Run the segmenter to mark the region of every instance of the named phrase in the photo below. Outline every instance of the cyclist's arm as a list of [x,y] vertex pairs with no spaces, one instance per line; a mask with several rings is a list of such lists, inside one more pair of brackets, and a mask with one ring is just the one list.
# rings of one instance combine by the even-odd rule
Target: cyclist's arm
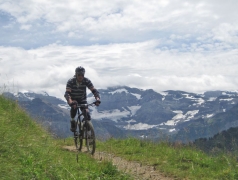
[[100,96],[98,90],[97,90],[89,79],[86,79],[86,86],[90,89],[96,100],[100,100]]
[[72,102],[71,95],[71,88],[68,88],[67,86],[65,93],[65,95],[64,96],[68,103],[69,104],[73,103]]
[[100,96],[98,91],[95,87],[94,89],[94,86],[92,86],[88,89],[90,89],[94,96],[96,100],[100,100]]

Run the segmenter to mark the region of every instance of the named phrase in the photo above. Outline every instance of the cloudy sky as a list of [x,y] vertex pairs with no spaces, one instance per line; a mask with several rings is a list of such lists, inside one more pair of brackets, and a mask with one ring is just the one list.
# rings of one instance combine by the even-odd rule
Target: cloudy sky
[[72,0],[68,1],[62,0],[0,0],[0,84],[1,90],[8,88],[17,91],[28,90],[37,91],[41,90],[46,91],[50,94],[62,98],[64,93],[67,80],[72,77],[77,66],[85,66],[87,78],[91,79],[96,88],[106,88],[112,86],[124,85],[144,89],[151,88],[158,92],[166,90],[180,90],[199,93],[209,90],[238,90],[238,79],[237,75],[238,67],[238,0],[198,0],[194,1],[182,0],[116,0],[112,1],[104,0],[91,1],[83,0]]

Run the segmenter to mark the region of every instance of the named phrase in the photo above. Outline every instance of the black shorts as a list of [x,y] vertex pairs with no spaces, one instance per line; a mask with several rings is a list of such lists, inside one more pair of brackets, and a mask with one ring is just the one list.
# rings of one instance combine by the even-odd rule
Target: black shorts
[[[77,108],[75,109],[71,107],[70,112],[71,118],[75,118],[75,117],[77,113]],[[89,110],[87,110],[87,115],[86,115],[88,118],[88,120],[91,120],[91,116],[89,112]],[[84,112],[82,111],[86,108],[80,108],[81,112]],[[78,101],[78,104],[85,104],[88,102],[84,103],[79,103]]]

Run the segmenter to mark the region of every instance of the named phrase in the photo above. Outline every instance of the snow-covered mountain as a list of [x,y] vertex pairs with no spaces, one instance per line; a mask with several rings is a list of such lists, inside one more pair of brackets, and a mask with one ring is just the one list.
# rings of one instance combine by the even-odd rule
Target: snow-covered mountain
[[116,87],[112,88],[109,88],[105,90],[100,90],[103,104],[97,109],[93,109],[92,114],[94,118],[103,121],[103,120],[112,121],[120,128],[126,130],[138,130],[159,129],[174,133],[180,130],[181,126],[187,122],[195,121],[200,118],[204,118],[205,119],[213,117],[217,113],[225,112],[230,109],[236,104],[238,103],[238,96],[237,92],[227,92],[219,91],[207,92],[203,94],[198,94],[179,91],[166,91],[159,93],[152,90],[142,90],[134,88],[124,87]]
[[[187,126],[192,127],[202,120],[206,121],[213,118],[220,113],[226,113],[234,107],[238,102],[238,92],[218,91],[211,91],[200,94],[192,93],[181,91],[173,91],[171,90],[158,93],[151,89],[145,90],[123,86],[124,87],[113,87],[106,89],[99,89],[102,102],[99,107],[94,107],[90,109],[93,121],[98,132],[101,136],[109,137],[111,136],[122,137],[129,134],[138,137],[143,135],[150,136],[157,138],[162,135],[173,135],[180,134]],[[11,98],[18,99],[19,103],[25,108],[27,103],[28,105],[29,112],[31,108],[29,104],[34,103],[36,99],[39,99],[48,106],[52,107],[59,112],[64,114],[65,122],[65,126],[69,128],[67,124],[69,120],[69,106],[62,100],[49,95],[45,92],[40,94],[31,92],[23,92],[21,93],[11,94],[9,93],[4,95]],[[219,129],[215,130],[218,132],[227,129],[235,124],[230,122]],[[90,93],[88,97],[88,102],[94,102],[94,97]],[[198,137],[213,135],[209,133],[198,135]],[[54,119],[54,118],[49,111],[49,116]],[[45,116],[44,112],[41,116]],[[64,129],[65,133],[68,130]],[[191,137],[190,140],[195,139]]]

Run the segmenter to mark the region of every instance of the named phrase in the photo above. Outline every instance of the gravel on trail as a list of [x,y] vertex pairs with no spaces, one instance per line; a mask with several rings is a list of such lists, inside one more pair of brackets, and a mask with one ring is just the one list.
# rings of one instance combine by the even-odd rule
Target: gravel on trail
[[[113,163],[113,165],[115,165],[119,171],[121,171],[131,175],[134,179],[139,180],[172,180],[172,178],[168,177],[167,177],[161,173],[153,166],[147,165],[143,165],[139,162],[131,161],[126,160],[122,158],[109,153],[100,151],[96,151],[94,155],[92,157],[99,161],[109,161]],[[80,152],[74,147],[76,146],[64,146],[63,149],[70,151],[76,152]],[[84,147],[81,153],[87,153],[87,151],[86,147]]]

